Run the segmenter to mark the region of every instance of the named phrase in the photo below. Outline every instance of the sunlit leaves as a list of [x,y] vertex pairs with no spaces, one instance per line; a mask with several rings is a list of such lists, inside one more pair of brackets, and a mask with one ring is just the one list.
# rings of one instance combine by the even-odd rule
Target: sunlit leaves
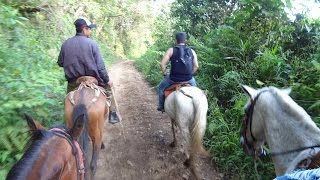
[[171,12],[172,17],[176,19],[175,25],[175,29],[182,31],[186,31],[187,33],[196,37],[200,37],[204,34],[208,33],[212,29],[216,27],[220,24],[223,24],[234,8],[237,1],[223,1],[225,0],[218,1],[202,0],[204,1],[190,0],[179,0],[174,2],[172,7]]

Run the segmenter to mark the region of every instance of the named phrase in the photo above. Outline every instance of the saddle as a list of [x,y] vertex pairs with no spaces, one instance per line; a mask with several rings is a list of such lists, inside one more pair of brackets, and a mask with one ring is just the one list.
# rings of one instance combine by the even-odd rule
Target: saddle
[[165,89],[164,93],[164,97],[166,97],[170,95],[170,93],[173,93],[171,92],[176,91],[183,87],[190,86],[192,86],[186,81],[184,82],[175,83],[171,85],[167,88]]
[[94,96],[87,108],[89,109],[98,99],[100,94],[103,94],[106,98],[106,103],[110,108],[110,102],[109,102],[106,90],[103,87],[99,86],[98,87],[98,82],[96,78],[91,76],[80,76],[76,81],[77,88],[73,91],[69,92],[69,93],[67,96],[69,99],[72,105],[75,105],[74,92],[77,91],[81,90],[83,88],[90,88],[94,90]]
[[91,84],[99,85],[98,84],[98,82],[96,78],[91,76],[83,76],[79,77],[76,81],[76,85],[78,86],[82,83],[83,83],[88,86]]
[[316,169],[320,167],[320,153],[317,153],[314,157],[303,160],[297,165],[298,168],[305,169]]

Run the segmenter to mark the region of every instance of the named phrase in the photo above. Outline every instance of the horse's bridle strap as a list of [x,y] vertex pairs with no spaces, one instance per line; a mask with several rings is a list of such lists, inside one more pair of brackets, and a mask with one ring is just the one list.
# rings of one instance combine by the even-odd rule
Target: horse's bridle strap
[[253,99],[250,98],[251,102],[250,106],[249,107],[249,111],[248,120],[250,124],[249,123],[250,127],[250,134],[254,142],[255,140],[256,142],[256,138],[253,136],[252,129],[252,118],[254,110],[254,107],[258,99],[262,93],[267,92],[267,90],[262,90],[264,91],[259,92],[255,98]]
[[53,128],[49,130],[52,131],[54,135],[58,136],[59,137],[63,138],[68,141],[72,148],[72,154],[75,156],[77,168],[77,179],[84,180],[84,176],[85,172],[84,163],[83,153],[81,148],[78,142],[72,139],[72,138],[66,131],[59,128]]

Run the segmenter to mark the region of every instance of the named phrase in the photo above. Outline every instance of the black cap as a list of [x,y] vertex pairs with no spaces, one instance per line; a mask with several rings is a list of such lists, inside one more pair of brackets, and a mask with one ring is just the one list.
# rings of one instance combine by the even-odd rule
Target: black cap
[[96,24],[92,24],[88,19],[83,17],[84,18],[80,18],[75,21],[74,24],[76,28],[80,28],[82,29],[84,27],[95,28],[96,26]]
[[178,43],[184,43],[186,41],[187,37],[186,33],[184,32],[178,32],[176,35],[176,39]]

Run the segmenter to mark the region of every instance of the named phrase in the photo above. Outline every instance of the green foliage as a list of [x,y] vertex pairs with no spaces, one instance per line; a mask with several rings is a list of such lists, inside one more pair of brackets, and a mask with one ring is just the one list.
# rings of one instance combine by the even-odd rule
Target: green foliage
[[191,0],[178,0],[173,3],[171,10],[171,17],[175,19],[174,28],[179,31],[184,31],[191,35],[196,37],[200,37],[205,34],[209,32],[211,29],[216,27],[217,25],[222,24],[231,13],[235,6],[237,2],[236,0],[226,1],[222,0],[218,1],[202,0],[203,1]]
[[[8,126],[4,129],[1,129],[0,136],[1,141],[0,142],[0,150],[1,154],[0,159],[1,168],[0,169],[0,173],[1,177],[5,177],[8,169],[11,168],[12,164],[19,160],[23,154],[26,143],[28,138],[28,134],[24,132],[28,131],[24,128],[20,129],[20,131],[17,131],[15,126]],[[24,123],[15,123],[18,125],[22,125]]]
[[148,52],[137,60],[135,64],[138,70],[142,72],[148,80],[152,86],[157,86],[159,82],[159,79],[163,77],[160,70],[160,65],[159,61],[162,57],[162,52],[149,50]]
[[[45,44],[41,33],[31,27],[30,19],[21,16],[17,9],[7,5],[0,3],[1,16],[0,37],[1,44],[0,47],[0,72],[3,76],[0,80],[1,85],[0,90],[0,112],[1,116],[0,123],[0,162],[1,166],[0,173],[4,178],[7,171],[23,154],[27,136],[26,129],[26,124],[22,118],[22,112],[28,112],[33,116],[37,118],[41,117],[46,125],[63,121],[63,113],[60,112],[63,107],[62,103],[64,96],[64,91],[61,85],[63,84],[63,77],[53,61],[55,61],[52,56],[51,50],[46,43],[50,43],[53,38],[47,38]],[[52,73],[48,73],[48,69],[51,69]]]

